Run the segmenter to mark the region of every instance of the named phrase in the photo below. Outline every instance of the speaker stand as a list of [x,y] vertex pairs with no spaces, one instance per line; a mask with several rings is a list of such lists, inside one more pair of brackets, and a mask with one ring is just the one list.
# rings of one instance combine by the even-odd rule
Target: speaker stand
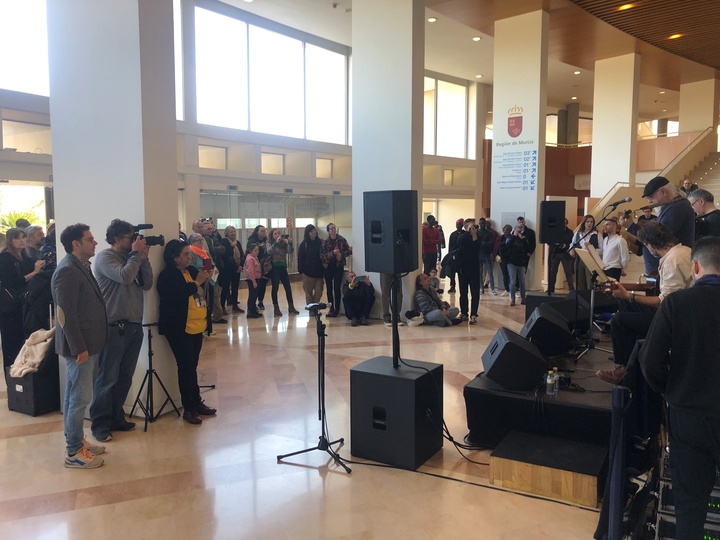
[[315,316],[318,339],[318,417],[321,423],[321,433],[318,444],[316,446],[286,454],[277,456],[277,461],[280,462],[285,458],[317,450],[324,451],[329,454],[336,463],[344,469],[346,473],[350,474],[351,470],[341,459],[339,455],[332,447],[337,444],[344,444],[344,437],[331,442],[328,439],[327,422],[325,400],[325,331],[326,325],[322,322],[320,310],[320,304],[310,304],[310,314]]
[[399,295],[398,291],[401,286],[401,276],[398,274],[394,274],[391,284],[391,305],[392,327],[392,347],[393,351],[392,360],[393,369],[399,369],[400,350],[399,323],[399,312],[398,299]]
[[[593,271],[591,279],[590,308],[590,313],[588,333],[586,343],[586,348],[577,357],[576,361],[586,354],[590,349],[595,349],[612,354],[613,351],[595,346],[593,335],[594,319],[595,296],[597,284],[597,279],[598,275],[596,271]],[[577,303],[577,296],[576,301]]]

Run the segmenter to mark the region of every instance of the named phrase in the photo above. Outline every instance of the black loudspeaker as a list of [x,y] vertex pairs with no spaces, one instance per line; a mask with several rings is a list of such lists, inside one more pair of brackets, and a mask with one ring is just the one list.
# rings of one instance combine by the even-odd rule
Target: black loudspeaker
[[413,271],[418,268],[418,231],[420,227],[418,220],[418,204],[417,191],[409,190],[405,191],[380,191],[364,193],[364,222],[365,272],[399,274]]
[[576,315],[576,300],[560,300],[542,305],[546,306],[548,310],[566,321],[569,328],[585,330],[589,328],[590,322],[590,314],[589,309],[583,307],[578,302]]
[[549,304],[543,304],[536,308],[526,322],[520,333],[521,336],[529,340],[536,345],[543,355],[548,356],[554,356],[563,354],[567,352],[570,346],[572,339],[572,335],[568,328],[567,321],[556,314],[558,313],[548,308]]
[[403,364],[394,370],[392,358],[384,356],[370,359],[350,369],[351,427],[351,455],[414,471],[442,448],[443,400],[443,365],[412,360],[404,362],[421,368],[408,367]]
[[540,222],[539,233],[539,242],[549,244],[562,243],[563,237],[562,237],[565,227],[565,209],[566,205],[565,201],[540,201],[539,222]]
[[557,302],[566,299],[564,295],[555,294],[549,297],[546,293],[538,294],[527,293],[526,297],[525,314],[525,320],[527,321],[538,306],[547,303]]
[[509,390],[531,390],[543,383],[543,376],[548,368],[546,362],[538,348],[518,334],[502,326],[497,332],[482,356],[485,376]]

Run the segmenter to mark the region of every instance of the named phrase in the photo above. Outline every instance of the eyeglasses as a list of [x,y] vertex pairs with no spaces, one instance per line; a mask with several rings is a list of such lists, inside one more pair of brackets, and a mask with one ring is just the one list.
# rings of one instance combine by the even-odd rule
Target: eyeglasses
[[692,207],[698,202],[699,202],[700,199],[696,199],[696,200],[691,202],[691,207]]

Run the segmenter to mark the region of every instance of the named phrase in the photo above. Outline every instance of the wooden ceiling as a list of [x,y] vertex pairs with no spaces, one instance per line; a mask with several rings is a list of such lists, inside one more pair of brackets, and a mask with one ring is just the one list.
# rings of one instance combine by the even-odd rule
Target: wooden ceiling
[[[489,35],[494,35],[494,22],[498,20],[541,9],[550,13],[549,34],[549,58],[592,71],[596,60],[632,53],[641,54],[641,83],[664,89],[679,90],[680,84],[718,77],[720,68],[720,0],[640,0],[632,3],[634,7],[619,12],[619,6],[630,2],[603,0],[426,0],[427,7]],[[674,33],[683,34],[681,38],[673,40],[666,39]]]

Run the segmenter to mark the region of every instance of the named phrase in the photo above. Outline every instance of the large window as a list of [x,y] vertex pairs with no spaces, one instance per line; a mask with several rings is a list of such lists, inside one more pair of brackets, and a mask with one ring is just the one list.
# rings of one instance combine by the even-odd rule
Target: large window
[[0,19],[2,28],[0,32],[0,88],[44,96],[49,96],[49,79],[47,25],[46,4],[45,0],[0,0]]
[[305,50],[306,80],[306,138],[311,140],[341,144],[345,144],[346,122],[346,56],[313,45],[307,44]]
[[424,131],[423,146],[425,154],[461,158],[468,158],[468,141],[474,142],[474,138],[469,139],[467,133],[470,125],[468,121],[468,85],[429,77],[425,77],[424,84]]
[[[277,25],[256,16],[224,6],[221,13],[195,7],[195,64],[197,119],[199,123],[277,135],[341,144],[348,144],[348,48],[290,29],[277,31]],[[181,29],[176,27],[176,58],[182,58]],[[182,85],[182,73],[176,73],[176,85]],[[182,109],[179,105],[176,117],[181,120]]]
[[250,26],[249,68],[250,96],[250,129],[253,131],[299,138],[304,137],[303,113],[304,105],[303,56],[303,45],[301,41],[254,26]]
[[247,70],[247,26],[244,22],[196,7],[195,14],[195,34],[197,109],[197,121],[200,123],[239,129],[248,129]]

